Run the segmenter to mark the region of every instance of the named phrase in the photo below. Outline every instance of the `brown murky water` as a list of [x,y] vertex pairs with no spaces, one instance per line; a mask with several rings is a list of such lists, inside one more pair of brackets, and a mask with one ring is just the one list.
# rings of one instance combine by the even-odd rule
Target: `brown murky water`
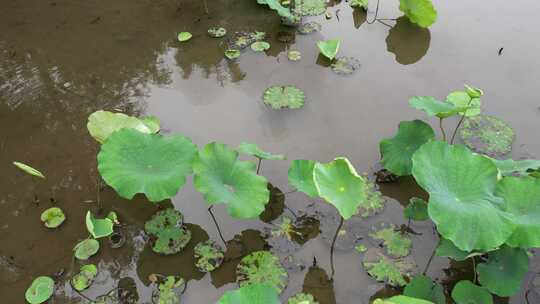
[[[467,83],[484,88],[483,112],[501,117],[516,129],[513,157],[540,157],[540,146],[536,130],[540,125],[540,101],[537,94],[540,72],[538,28],[540,4],[529,1],[435,1],[440,20],[428,31],[412,28],[401,18],[392,29],[380,23],[368,24],[362,14],[353,12],[345,2],[328,9],[335,16],[328,21],[322,16],[311,18],[324,24],[322,32],[298,37],[289,45],[276,41],[277,32],[285,30],[275,15],[252,0],[209,0],[210,15],[205,15],[201,1],[128,0],[105,1],[29,0],[2,0],[0,13],[0,220],[0,293],[3,303],[24,303],[24,291],[36,275],[50,275],[64,268],[67,278],[79,269],[72,257],[72,247],[87,236],[83,218],[87,210],[99,211],[97,200],[101,201],[103,213],[115,209],[123,223],[128,242],[122,249],[109,249],[105,242],[93,262],[99,265],[100,276],[84,295],[91,299],[114,288],[119,284],[135,284],[140,303],[150,303],[152,290],[147,279],[149,273],[178,274],[190,280],[182,303],[214,303],[225,290],[234,288],[233,264],[212,275],[204,275],[193,268],[192,248],[198,239],[219,239],[201,195],[188,183],[171,202],[183,212],[195,235],[190,247],[183,254],[159,258],[146,247],[140,229],[157,208],[140,197],[130,202],[119,198],[111,188],[99,187],[95,156],[99,148],[86,131],[87,116],[98,108],[159,117],[164,133],[183,133],[200,146],[215,140],[235,146],[243,141],[256,143],[268,151],[287,154],[290,159],[304,158],[327,161],[338,155],[347,156],[360,171],[371,172],[379,159],[378,141],[393,134],[399,121],[425,117],[407,106],[407,98],[413,95],[443,96]],[[369,303],[370,296],[392,292],[366,275],[357,252],[338,250],[336,254],[336,276],[332,286],[324,278],[329,269],[329,246],[322,236],[309,241],[293,255],[304,267],[289,270],[290,281],[282,299],[304,289],[315,292],[321,303]],[[227,28],[229,32],[255,30],[268,32],[272,46],[266,55],[245,51],[236,63],[223,59],[224,45],[205,34],[208,27],[218,25]],[[350,78],[336,75],[321,63],[315,43],[322,38],[342,38],[341,55],[358,57],[363,66]],[[291,83],[306,91],[306,106],[300,110],[273,111],[262,104],[261,95],[266,86]],[[404,223],[400,204],[421,191],[405,179],[398,184],[381,187],[389,202],[379,221]],[[215,212],[227,240],[241,233],[253,250],[266,246],[254,230],[265,227],[260,221],[233,221],[219,205]],[[415,223],[412,228],[423,235],[413,237],[413,257],[421,272],[437,242],[429,223]],[[287,162],[263,162],[262,174],[283,191],[287,191]],[[38,219],[41,212],[52,205],[63,207],[68,219],[57,231],[46,230]],[[449,265],[448,260],[436,257],[428,273],[441,281],[460,275],[460,265]],[[52,303],[87,303],[65,283],[61,283]],[[46,174],[46,181],[35,181],[10,164],[15,160],[31,164]],[[520,295],[499,302],[525,303],[524,296],[540,266],[534,259]],[[286,204],[297,212],[311,203],[304,195],[296,193],[287,195]],[[382,0],[380,17],[397,18],[397,1]],[[195,34],[191,42],[179,45],[174,36],[183,29]],[[301,62],[289,62],[285,56],[288,48],[302,51]],[[540,295],[530,292],[530,303],[540,303]],[[309,268],[315,256],[319,267]]]

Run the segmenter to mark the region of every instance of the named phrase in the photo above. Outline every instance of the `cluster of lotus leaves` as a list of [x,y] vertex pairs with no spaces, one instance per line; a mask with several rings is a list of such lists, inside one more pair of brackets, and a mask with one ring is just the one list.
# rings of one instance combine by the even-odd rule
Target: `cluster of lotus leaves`
[[216,304],[280,304],[279,294],[273,286],[268,284],[260,283],[253,283],[242,286],[238,289],[230,291],[226,291]]
[[288,275],[287,273],[281,264],[278,257],[274,256],[270,251],[256,251],[244,257],[237,266],[237,281],[241,287],[255,283],[259,283],[268,284],[274,288],[277,293],[282,293],[288,282]]
[[430,26],[437,21],[437,12],[432,4],[431,0],[400,0],[399,9],[408,17],[410,21],[416,24],[421,27],[426,28]]
[[184,249],[191,239],[191,232],[184,227],[183,226],[183,215],[178,211],[172,208],[170,208],[157,212],[150,220],[145,223],[145,230],[148,234],[153,235],[156,239],[152,248],[157,253],[168,255],[177,253]]

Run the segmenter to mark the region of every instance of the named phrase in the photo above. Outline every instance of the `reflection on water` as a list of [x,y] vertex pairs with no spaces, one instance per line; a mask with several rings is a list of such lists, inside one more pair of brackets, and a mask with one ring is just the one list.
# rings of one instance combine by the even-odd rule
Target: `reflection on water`
[[396,20],[395,25],[390,30],[386,40],[387,50],[395,55],[396,61],[403,65],[413,64],[419,61],[427,52],[430,45],[431,35],[429,29],[419,27],[412,23],[404,15]]

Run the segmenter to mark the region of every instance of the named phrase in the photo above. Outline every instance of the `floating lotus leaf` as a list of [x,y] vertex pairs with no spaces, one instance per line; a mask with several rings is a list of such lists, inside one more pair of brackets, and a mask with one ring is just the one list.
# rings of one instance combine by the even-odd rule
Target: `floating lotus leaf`
[[181,278],[176,278],[173,276],[167,276],[164,281],[160,285],[159,283],[158,292],[153,295],[153,303],[160,304],[181,304],[180,298],[181,292],[179,289],[185,284],[185,280]]
[[526,250],[504,246],[498,250],[488,253],[488,258],[487,262],[478,264],[476,270],[478,274],[478,279],[481,285],[487,288],[490,292],[502,297],[508,297],[514,295],[520,290],[524,276],[527,272],[529,267],[529,260]]
[[360,216],[365,217],[371,216],[381,211],[384,207],[385,201],[386,201],[381,192],[377,188],[376,184],[373,182],[371,182],[366,179],[366,198],[360,207],[359,212]]
[[429,216],[435,223],[440,234],[451,241],[461,250],[468,251],[475,249],[489,251],[502,245],[511,234],[514,228],[509,216],[502,210],[504,201],[493,194],[497,181],[498,170],[491,160],[483,156],[475,154],[462,145],[453,146],[441,141],[434,141],[424,144],[413,156],[413,167],[412,172],[417,183],[430,194],[428,209]]
[[211,240],[210,240],[196,244],[194,251],[194,256],[196,260],[196,266],[199,271],[204,272],[212,272],[220,266],[223,261],[224,257],[224,253],[222,248],[218,244]]
[[382,156],[381,164],[386,169],[397,175],[401,176],[410,175],[412,168],[412,156],[422,145],[434,139],[436,135],[430,125],[420,120],[415,120],[413,121],[402,121],[399,125],[397,134],[392,138],[385,139],[380,142],[380,149]]
[[253,43],[257,41],[265,40],[264,39],[267,33],[261,32],[235,32],[232,37],[228,39],[228,44],[230,49],[239,50],[245,49]]
[[[87,128],[91,136],[99,142],[104,143],[107,138],[113,133],[123,128],[128,128],[135,129],[140,132],[149,134],[150,133],[156,133],[159,129],[159,122],[151,118],[146,118],[140,119],[121,113],[116,113],[100,110],[91,114],[88,119]],[[156,128],[156,122],[157,124],[157,131]]]
[[335,206],[344,219],[348,219],[357,213],[358,209],[366,202],[366,183],[365,179],[356,173],[356,171],[347,158],[339,157],[326,164],[319,163],[315,164],[313,176],[318,195],[323,198],[329,203]]
[[257,251],[245,256],[237,266],[237,281],[241,287],[255,283],[262,283],[271,285],[280,294],[287,285],[288,278],[288,274],[280,263],[278,257],[267,251]]
[[377,299],[372,303],[375,304],[434,304],[433,302],[420,299],[407,296],[403,295],[397,295],[399,296],[394,296],[390,298],[386,299]]
[[336,74],[343,75],[348,75],[352,74],[357,70],[359,69],[361,65],[359,60],[355,58],[351,57],[350,57],[340,56],[342,57],[337,57],[335,61],[331,64],[331,68]]
[[512,215],[513,222],[516,227],[512,234],[506,243],[514,247],[530,248],[535,247],[540,247],[540,179],[532,177],[504,177],[497,185],[495,194],[498,196],[504,198],[506,205],[506,211]]
[[26,291],[25,296],[26,301],[31,304],[38,304],[46,302],[52,295],[54,290],[54,281],[52,278],[45,276],[40,276],[35,279],[30,286]]
[[426,201],[420,198],[414,197],[410,199],[409,203],[405,209],[404,210],[404,214],[405,218],[417,221],[423,221],[429,219],[428,210],[428,205]]
[[437,19],[437,12],[432,4],[431,0],[400,0],[400,4],[399,9],[408,17],[410,21],[424,28],[428,27],[435,23]]
[[31,175],[45,179],[45,177],[41,172],[36,169],[35,169],[30,166],[20,162],[15,162],[17,161],[13,162],[14,165],[25,172]]
[[308,22],[301,25],[297,28],[298,33],[306,35],[309,34],[317,32],[319,32],[322,28],[321,24],[317,22],[313,21],[312,22]]
[[430,96],[416,96],[409,99],[409,104],[414,108],[425,112],[429,116],[435,116],[439,118],[446,118],[468,110],[468,107],[462,107],[446,102],[441,102]]
[[178,253],[184,249],[191,239],[191,232],[182,226],[183,222],[183,215],[178,211],[172,208],[170,208],[157,212],[150,220],[145,223],[145,231],[156,238],[152,248],[154,252],[167,255]]
[[149,117],[144,117],[140,119],[147,127],[150,131],[150,133],[158,133],[160,130],[160,123],[158,118],[154,116],[147,116]]
[[278,293],[272,285],[266,284],[253,283],[243,286],[238,289],[230,291],[226,291],[224,294],[216,304],[280,304],[279,295]]
[[295,8],[299,11],[302,16],[316,16],[324,14],[326,10],[326,1],[324,0],[296,0],[295,3]]
[[409,255],[412,242],[409,237],[405,234],[401,233],[400,231],[396,231],[394,226],[390,226],[392,227],[382,229],[369,235],[374,239],[383,241],[383,244],[386,248],[389,254],[396,257],[404,257]]
[[436,249],[435,255],[441,257],[447,257],[457,261],[463,261],[471,257],[481,255],[481,252],[469,252],[461,250],[454,245],[452,241],[442,238],[441,238],[437,248]]
[[305,95],[303,91],[294,86],[288,85],[286,86],[272,86],[266,89],[263,95],[263,99],[264,103],[272,107],[272,109],[280,109],[285,108],[296,109],[301,108],[304,104]]
[[226,204],[229,215],[236,218],[255,218],[264,211],[265,207],[269,200],[269,192],[267,188],[267,182],[265,178],[256,174],[255,169],[255,165],[251,162],[245,162],[238,160],[238,152],[235,151],[222,144],[214,142],[206,145],[199,153],[193,165],[193,169],[195,173],[194,180],[195,188],[204,195],[205,200],[210,204],[222,203]]
[[407,285],[404,289],[403,295],[419,299],[427,300],[436,304],[446,304],[446,298],[443,289],[441,285],[432,281],[429,277],[422,275],[418,275],[413,278]]
[[540,170],[540,160],[527,159],[523,160],[518,160],[516,161],[511,159],[503,160],[492,159],[492,160],[499,170],[500,174],[504,176],[515,175],[521,176],[528,175],[529,171]]
[[181,42],[185,42],[191,39],[192,38],[192,34],[189,32],[180,32],[178,35],[178,41]]
[[467,280],[462,280],[457,283],[454,287],[451,294],[452,299],[458,304],[493,304],[493,300],[491,295],[485,288],[475,285],[471,282]]
[[319,304],[311,294],[305,293],[298,293],[291,297],[287,300],[287,304]]
[[350,2],[349,0],[349,5],[354,8],[360,8],[366,11],[368,10],[369,4],[369,0],[351,0]]
[[82,260],[86,260],[90,257],[97,253],[100,247],[100,245],[98,241],[94,239],[87,239],[78,243],[74,248],[74,254],[77,259]]
[[295,50],[290,50],[289,52],[288,50],[287,56],[290,61],[299,61],[301,58],[301,53],[299,51]]
[[210,37],[216,38],[220,38],[226,35],[227,32],[225,28],[221,27],[212,27],[208,29],[208,33]]
[[500,119],[496,117],[487,115],[479,115],[474,117],[470,117],[465,120],[459,134],[465,145],[466,145],[474,151],[478,153],[485,154],[492,157],[499,157],[510,152],[515,136],[513,129],[510,126]]
[[98,168],[101,175],[107,184],[114,188],[121,197],[131,200],[136,193],[144,193],[151,202],[158,202],[175,196],[180,188],[184,185],[187,175],[191,173],[193,160],[196,156],[197,148],[188,138],[177,135],[167,137],[157,134],[144,134],[132,129],[122,129],[112,134],[102,146],[98,156]]
[[376,248],[370,248],[364,255],[363,264],[369,275],[378,281],[385,282],[390,285],[398,287],[401,286],[405,286],[407,283],[404,276],[408,276],[408,273],[416,266],[411,262],[407,260],[392,260],[383,255]]
[[281,154],[273,154],[262,150],[255,144],[246,143],[242,143],[238,146],[237,151],[242,154],[251,155],[256,157],[260,159],[275,160],[284,160],[286,159],[285,155]]
[[480,98],[471,98],[467,92],[461,91],[456,91],[451,93],[447,96],[446,101],[458,107],[462,107],[469,108],[465,111],[458,114],[468,117],[479,115],[481,112],[481,102]]
[[262,41],[257,41],[251,44],[251,49],[254,51],[258,52],[262,52],[267,50],[270,48],[270,44],[268,42]]
[[321,54],[328,58],[328,59],[333,60],[335,57],[339,49],[341,41],[338,39],[334,39],[332,40],[319,41],[317,42],[317,46],[319,49]]
[[72,277],[71,282],[72,287],[78,291],[82,291],[86,289],[92,284],[94,280],[97,275],[98,271],[97,267],[93,264],[88,264],[83,266],[82,266],[79,273]]
[[41,220],[47,228],[56,228],[62,224],[65,220],[65,215],[61,208],[55,207],[51,207],[53,208],[46,209],[41,215]]
[[100,219],[96,219],[89,210],[86,215],[86,226],[88,231],[93,237],[97,239],[97,238],[106,237],[112,234],[113,230],[113,224],[112,220],[108,218]]
[[294,160],[291,164],[288,171],[288,179],[289,183],[299,191],[304,193],[310,197],[313,198],[317,197],[318,193],[313,178],[313,172],[315,165],[315,161],[311,160]]
[[240,51],[235,49],[229,49],[225,51],[224,54],[228,59],[233,60],[237,58],[241,55]]

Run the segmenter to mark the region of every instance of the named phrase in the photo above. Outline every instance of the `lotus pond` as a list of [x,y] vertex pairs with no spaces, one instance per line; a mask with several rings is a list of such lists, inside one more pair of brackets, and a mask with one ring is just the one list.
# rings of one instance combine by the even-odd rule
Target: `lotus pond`
[[540,125],[540,102],[535,92],[540,75],[537,4],[523,0],[503,2],[405,0],[295,1],[259,0],[214,1],[138,0],[97,1],[31,0],[4,2],[0,14],[0,164],[0,294],[2,303],[175,303],[402,304],[441,304],[540,303],[540,145],[536,131]]

